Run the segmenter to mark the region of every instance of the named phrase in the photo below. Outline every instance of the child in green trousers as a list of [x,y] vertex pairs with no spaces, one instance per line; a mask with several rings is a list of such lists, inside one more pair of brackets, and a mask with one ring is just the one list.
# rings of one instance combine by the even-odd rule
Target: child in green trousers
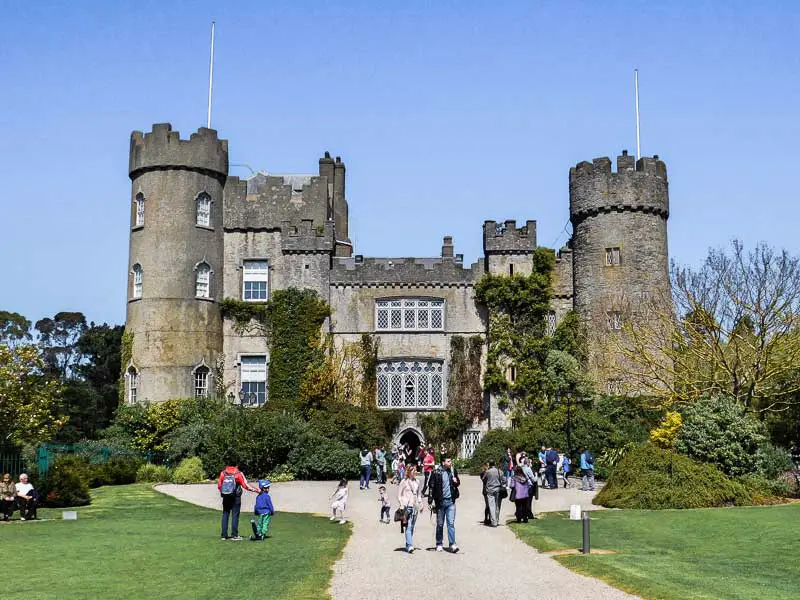
[[258,520],[251,520],[251,525],[253,530],[253,534],[250,539],[253,541],[260,541],[266,538],[270,523],[274,513],[274,509],[269,491],[271,482],[268,480],[258,480],[259,489],[261,490],[256,499],[254,512]]

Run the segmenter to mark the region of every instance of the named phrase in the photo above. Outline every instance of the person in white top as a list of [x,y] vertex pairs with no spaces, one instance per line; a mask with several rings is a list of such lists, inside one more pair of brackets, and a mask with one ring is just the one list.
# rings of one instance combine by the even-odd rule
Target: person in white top
[[405,477],[400,484],[398,491],[399,508],[405,509],[405,539],[406,551],[412,554],[414,550],[413,541],[413,537],[417,516],[423,509],[421,498],[420,484],[416,479],[417,470],[413,464],[408,466]]
[[16,499],[20,509],[21,520],[35,520],[37,517],[36,512],[36,496],[34,491],[34,487],[29,481],[28,475],[24,473],[20,475],[19,482],[15,485],[16,493]]
[[346,508],[348,496],[347,479],[342,479],[331,498],[332,502],[331,505],[332,515],[330,520],[334,521],[338,519],[340,524],[345,524],[344,512]]

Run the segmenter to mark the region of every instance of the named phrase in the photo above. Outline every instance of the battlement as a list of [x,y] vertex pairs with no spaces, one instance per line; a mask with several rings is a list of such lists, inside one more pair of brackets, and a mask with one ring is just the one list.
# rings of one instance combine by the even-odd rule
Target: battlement
[[669,213],[667,172],[665,163],[656,155],[652,157],[642,157],[637,161],[624,150],[617,158],[616,171],[612,171],[611,160],[607,157],[596,158],[591,162],[584,161],[571,168],[569,175],[570,203],[570,215],[573,225],[585,217],[607,212],[637,212],[657,214],[667,219]]
[[192,134],[188,140],[182,140],[178,131],[172,131],[171,123],[153,124],[152,131],[144,134],[140,131],[133,131],[130,140],[129,171],[131,179],[145,171],[159,169],[185,169],[210,171],[224,177],[228,175],[228,140],[220,140],[216,130],[203,128]]
[[372,286],[401,286],[405,285],[439,287],[444,286],[471,286],[483,275],[481,263],[474,263],[468,268],[463,268],[463,255],[457,255],[453,258],[434,257],[430,258],[367,258],[357,255],[352,257],[335,257],[333,261],[330,279],[332,285]]
[[281,249],[284,254],[295,253],[317,253],[332,254],[335,246],[334,225],[332,221],[328,221],[320,225],[315,225],[312,219],[303,219],[298,222],[285,221],[281,223]]
[[507,254],[532,254],[536,247],[536,221],[528,220],[524,226],[518,227],[515,220],[507,220],[501,223],[495,221],[487,220],[483,226],[484,253]]

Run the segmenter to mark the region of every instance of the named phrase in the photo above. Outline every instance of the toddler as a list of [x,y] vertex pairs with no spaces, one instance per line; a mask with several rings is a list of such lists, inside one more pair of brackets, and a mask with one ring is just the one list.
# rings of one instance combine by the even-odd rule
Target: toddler
[[345,511],[348,497],[347,480],[342,478],[334,493],[331,497],[332,501],[331,505],[332,515],[330,520],[334,521],[338,519],[340,524],[345,524],[344,511]]
[[267,479],[258,481],[260,492],[256,498],[254,512],[258,520],[251,520],[253,535],[249,538],[253,541],[260,541],[266,539],[270,523],[274,513],[274,509],[269,491],[271,482]]
[[390,523],[390,502],[386,490],[386,486],[379,486],[379,501],[381,506],[380,521],[383,523]]

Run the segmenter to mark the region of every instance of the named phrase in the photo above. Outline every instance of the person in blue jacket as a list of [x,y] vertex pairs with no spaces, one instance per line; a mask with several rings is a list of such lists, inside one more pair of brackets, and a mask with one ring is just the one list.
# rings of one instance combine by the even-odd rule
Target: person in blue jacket
[[254,512],[258,520],[251,520],[251,524],[253,531],[253,535],[250,539],[254,541],[260,541],[266,538],[269,527],[274,511],[273,505],[269,491],[271,482],[267,479],[258,481],[260,492],[256,498]]

